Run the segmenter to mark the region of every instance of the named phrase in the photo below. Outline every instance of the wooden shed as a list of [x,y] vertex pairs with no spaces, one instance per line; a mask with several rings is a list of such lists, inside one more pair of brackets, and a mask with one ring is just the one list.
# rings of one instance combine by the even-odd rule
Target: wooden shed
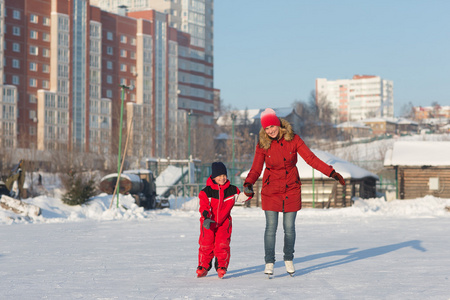
[[393,148],[386,152],[384,163],[385,167],[395,169],[397,185],[397,199],[411,199],[420,198],[429,195],[444,198],[450,198],[450,142],[446,141],[400,141],[394,143]]
[[[347,184],[343,186],[333,179],[312,168],[299,155],[297,165],[302,185],[302,207],[312,207],[316,208],[335,207],[347,207],[353,204],[353,198],[357,197],[365,199],[376,197],[376,181],[379,179],[377,175],[326,152],[312,149],[316,156],[326,163],[331,165],[343,176]],[[264,168],[260,177],[254,186],[255,195],[249,202],[248,206],[255,207],[261,206],[260,197]],[[250,170],[241,173],[241,177],[244,181]]]

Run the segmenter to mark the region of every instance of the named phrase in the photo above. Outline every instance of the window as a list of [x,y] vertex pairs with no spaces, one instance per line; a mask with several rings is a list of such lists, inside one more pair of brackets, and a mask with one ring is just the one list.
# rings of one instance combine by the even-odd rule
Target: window
[[36,111],[35,110],[31,110],[30,109],[29,114],[30,119],[35,119],[36,117]]
[[121,35],[120,40],[120,42],[126,44],[127,42],[127,37],[125,35]]
[[33,39],[38,39],[38,32],[34,30],[30,30],[30,38]]
[[16,85],[19,85],[20,83],[19,76],[15,75],[13,75],[12,78],[12,83]]
[[30,46],[30,55],[38,55],[38,47],[32,46]]
[[109,55],[113,55],[113,48],[109,46],[107,48],[107,54]]
[[131,45],[136,45],[136,39],[135,38],[131,38]]
[[121,57],[127,57],[127,51],[123,49],[121,49],[120,54]]
[[32,23],[36,23],[34,24],[38,23],[38,16],[34,14],[30,14],[30,22]]
[[106,92],[106,96],[109,98],[112,98],[112,91],[111,90],[107,90]]
[[107,69],[112,70],[113,68],[113,63],[111,61],[107,61]]
[[43,50],[43,56],[46,57],[50,57],[50,53],[49,49],[45,48]]
[[49,65],[47,64],[43,64],[42,67],[44,73],[49,73]]
[[37,80],[33,78],[30,78],[29,85],[31,87],[37,87]]
[[48,89],[49,87],[49,81],[47,80],[43,80],[42,83],[42,88]]
[[43,40],[49,42],[50,40],[50,35],[47,33],[43,33]]
[[18,36],[20,36],[20,27],[14,26],[13,27],[13,35]]
[[13,50],[12,48],[13,52],[20,52],[20,44],[18,43],[13,43]]
[[37,97],[33,94],[29,94],[29,102],[32,103],[36,103],[37,101]]
[[21,18],[20,11],[16,10],[13,10],[13,19],[20,20]]
[[31,71],[37,71],[37,64],[33,62],[30,62],[29,69]]
[[43,24],[46,26],[50,26],[50,18],[46,17],[43,17]]
[[112,41],[113,39],[113,33],[111,32],[107,32],[107,39]]
[[120,70],[123,72],[127,71],[127,66],[125,64],[121,64]]
[[17,59],[13,59],[12,62],[12,67],[18,69],[20,68],[20,61]]
[[107,75],[107,80],[106,80],[108,84],[112,84],[112,76],[111,75]]

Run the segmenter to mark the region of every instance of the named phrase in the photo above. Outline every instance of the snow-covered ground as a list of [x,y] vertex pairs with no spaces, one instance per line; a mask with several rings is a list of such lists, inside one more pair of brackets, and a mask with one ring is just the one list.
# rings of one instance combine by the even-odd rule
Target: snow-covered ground
[[[206,278],[196,278],[199,226],[198,198],[170,198],[170,208],[146,211],[135,205],[132,197],[120,195],[118,205],[111,195],[101,194],[85,205],[73,207],[62,204],[59,178],[44,175],[45,195],[23,200],[41,208],[42,214],[37,217],[21,216],[0,208],[0,299],[323,299],[450,299],[450,200],[429,196],[412,200],[395,200],[387,202],[382,198],[356,201],[352,207],[337,209],[301,209],[296,220],[297,236],[294,264],[298,272],[292,278],[285,272],[282,256],[283,237],[281,223],[278,230],[275,274],[270,280],[263,274],[264,264],[263,236],[265,223],[264,215],[261,209],[238,206],[232,209],[233,225],[230,266],[223,280],[219,279],[213,269]],[[334,154],[345,159],[344,153],[354,153],[356,159],[382,159],[386,149],[397,139],[374,143],[354,145]],[[429,136],[414,137],[425,140],[449,140],[449,134],[437,139]],[[112,200],[114,205],[109,209]]]
[[102,194],[86,205],[79,207],[68,207],[56,198],[42,196],[25,201],[42,207],[42,215],[34,218],[21,217],[0,209],[0,299],[250,299],[450,299],[450,212],[445,209],[450,203],[450,199],[441,199],[430,196],[413,200],[396,200],[387,202],[382,199],[357,200],[354,206],[340,209],[303,209],[298,213],[296,252],[294,262],[297,272],[293,278],[286,274],[282,260],[282,227],[277,234],[277,259],[274,276],[269,280],[264,274],[263,246],[264,216],[260,209],[237,206],[232,210],[233,228],[229,271],[221,281],[213,270],[206,278],[196,278],[199,225],[198,199],[171,198],[172,209],[145,211],[135,205],[130,196],[120,196],[119,208],[108,209],[111,199],[110,195]]

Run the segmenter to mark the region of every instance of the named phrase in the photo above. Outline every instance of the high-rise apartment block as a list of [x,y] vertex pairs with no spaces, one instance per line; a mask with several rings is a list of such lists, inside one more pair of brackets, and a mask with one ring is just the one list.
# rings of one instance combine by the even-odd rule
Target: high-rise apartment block
[[356,121],[374,117],[394,117],[393,81],[383,79],[378,76],[356,75],[351,79],[343,79],[331,81],[324,78],[320,78],[316,79],[316,101],[328,101],[336,113],[335,120],[338,123],[349,121]]
[[[55,0],[0,0],[0,40],[4,46],[0,50],[0,73],[3,79],[0,96],[0,139],[2,147],[15,148],[32,148],[42,150],[68,150],[99,153],[117,153],[120,116],[123,110],[123,133],[129,132],[129,155],[141,157],[160,157],[185,158],[187,154],[188,119],[194,115],[197,125],[212,133],[214,106],[213,102],[214,94],[212,52],[212,40],[206,41],[206,35],[193,36],[181,30],[184,25],[182,4],[174,0],[168,2],[180,6],[180,12],[174,13],[177,6],[166,13],[157,11],[147,7],[134,11],[127,11],[122,7],[114,12],[92,5],[100,1],[78,0],[59,1]],[[211,13],[204,1],[191,1],[202,16]],[[124,1],[110,1],[112,6],[122,5]],[[180,20],[169,21],[179,14]],[[211,7],[213,0],[207,0]],[[200,18],[199,24],[206,20]]]

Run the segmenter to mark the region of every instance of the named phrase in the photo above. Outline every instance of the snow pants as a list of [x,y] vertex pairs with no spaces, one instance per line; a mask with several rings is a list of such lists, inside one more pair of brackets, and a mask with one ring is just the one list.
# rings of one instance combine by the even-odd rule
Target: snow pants
[[200,219],[199,256],[199,265],[208,269],[211,268],[213,258],[216,257],[217,264],[216,267],[223,267],[228,268],[230,257],[230,245],[232,229],[232,219],[231,216],[223,222],[224,223],[217,227],[217,223],[212,223],[209,230],[203,227],[203,218]]

